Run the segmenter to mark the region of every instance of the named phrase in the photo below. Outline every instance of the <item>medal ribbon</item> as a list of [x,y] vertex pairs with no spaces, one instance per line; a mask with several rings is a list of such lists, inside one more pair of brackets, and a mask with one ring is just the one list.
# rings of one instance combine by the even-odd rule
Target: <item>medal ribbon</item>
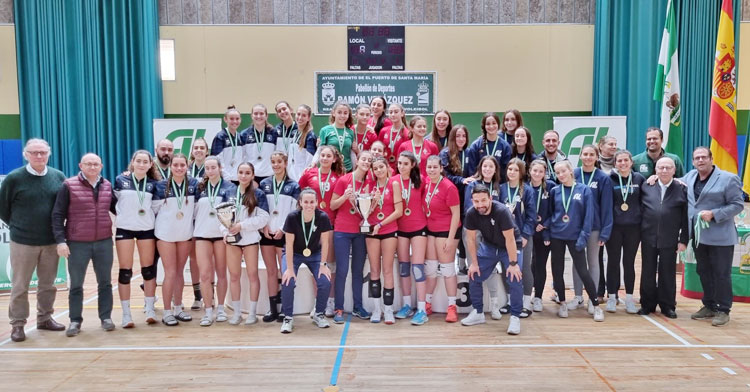
[[386,184],[383,185],[382,192],[377,180],[375,185],[376,187],[376,191],[380,192],[380,198],[378,201],[378,205],[381,210],[382,210],[384,201],[384,195],[386,188],[388,184],[388,182],[386,179]]
[[418,163],[421,163],[421,153],[424,148],[424,140],[423,143],[420,147],[419,153],[417,153],[416,147],[412,138],[411,142],[412,150],[414,153],[416,157]]
[[290,150],[290,145],[294,145],[299,141],[300,133],[298,132],[295,136],[290,137],[292,130],[297,123],[293,121],[291,126],[287,128],[282,124],[282,139],[285,146],[285,150],[288,154]]
[[339,133],[339,129],[335,127],[335,124],[334,127],[338,141],[339,147],[339,151],[343,153],[345,143],[345,139],[346,133],[345,134],[346,128],[343,129],[343,134]]
[[495,140],[493,148],[491,153],[490,154],[489,145],[490,142],[489,139],[486,143],[485,148],[486,154],[494,157],[494,155],[497,149],[499,143],[498,140]]
[[585,175],[586,175],[585,171],[582,170],[581,173],[583,181],[586,186],[590,188],[590,185],[593,179],[595,174],[596,168],[590,174],[589,180],[587,182]]
[[258,157],[262,157],[262,152],[265,134],[265,128],[259,133],[256,129],[254,125],[253,126],[253,131],[256,138],[256,148],[258,152]]
[[305,243],[305,248],[309,250],[309,243],[311,238],[314,231],[315,219],[315,213],[313,212],[309,235],[307,232],[304,219],[304,214],[300,213],[303,232],[303,235]]
[[401,128],[397,130],[396,135],[394,138],[393,128],[391,129],[390,134],[389,148],[391,152],[391,154],[395,154],[395,151],[393,151],[394,145],[395,147],[395,142],[399,140],[400,138],[401,132],[403,129],[403,124]]
[[276,178],[277,177],[273,176],[273,185],[274,203],[274,207],[278,209],[280,193],[282,189],[286,179],[286,175],[279,184],[278,182],[277,184]]
[[573,187],[571,187],[570,194],[566,202],[565,193],[565,186],[561,184],[561,194],[562,202],[565,213],[565,215],[567,215],[569,208],[570,202],[572,201],[573,193]]
[[226,131],[232,147],[232,158],[234,158],[235,157],[236,147],[238,143],[238,136],[236,132],[234,136],[230,133],[228,129],[226,129]]
[[[191,170],[191,177],[196,177],[196,172],[197,164],[193,163],[193,166]],[[200,173],[200,171],[202,171],[205,164],[198,168],[197,172]]]
[[168,167],[165,172],[158,164],[157,167],[162,177],[162,179],[167,179],[170,175],[171,173],[171,169]]
[[520,187],[518,185],[515,189],[511,197],[511,188],[509,184],[510,183],[506,183],[506,187],[508,195],[507,196],[507,203],[512,205],[511,211],[515,209],[515,199],[519,191]]
[[178,187],[173,178],[171,182],[171,183],[174,190],[178,208],[179,209],[181,210],[184,202],[185,200],[185,179],[183,179],[183,183]]
[[215,200],[219,192],[222,183],[222,179],[220,177],[219,181],[215,187],[213,186],[209,180],[207,189],[208,188],[207,192],[208,194],[210,205],[213,209],[215,202]]
[[239,216],[240,210],[241,212],[242,203],[242,199],[245,193],[241,193],[241,185],[238,185],[237,188],[236,193],[235,204],[236,212],[236,216]]
[[332,170],[330,171],[329,172],[325,180],[321,182],[322,178],[322,175],[321,170],[322,169],[318,168],[318,180],[320,193],[321,195],[321,199],[324,200],[325,196],[326,189],[324,185],[324,184],[328,184]]
[[411,184],[411,180],[408,181],[410,181],[408,189],[404,184],[402,176],[399,176],[400,183],[402,188],[402,196],[404,192],[405,194],[406,192],[406,203],[404,203],[408,206],[411,194],[411,189],[412,191]]
[[628,178],[627,186],[623,186],[622,176],[621,176],[619,172],[617,172],[619,182],[620,186],[620,191],[623,199],[623,203],[626,203],[628,197],[632,190],[632,176],[631,174]]
[[440,183],[443,179],[445,177],[441,176],[440,177],[434,188],[432,192],[429,191],[429,187],[428,187],[425,201],[428,211],[430,208],[430,206],[432,199],[436,193],[438,189]]
[[131,173],[131,177],[136,189],[137,195],[139,200],[139,204],[141,208],[143,208],[143,204],[145,197],[147,182],[146,178],[144,176],[143,182],[143,186],[141,190],[139,186],[138,182],[133,173]]

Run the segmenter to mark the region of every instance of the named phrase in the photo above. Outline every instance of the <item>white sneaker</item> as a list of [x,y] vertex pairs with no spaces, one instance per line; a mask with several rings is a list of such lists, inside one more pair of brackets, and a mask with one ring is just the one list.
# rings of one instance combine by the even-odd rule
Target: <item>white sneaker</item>
[[626,308],[626,312],[629,314],[636,314],[637,312],[636,303],[635,305],[635,300],[631,299],[626,299],[625,302]]
[[330,318],[334,316],[335,306],[335,301],[333,298],[329,298],[326,305],[325,312],[325,316]]
[[393,311],[392,306],[386,306],[384,310],[383,315],[384,323],[387,325],[391,325],[395,324],[395,319]]
[[607,301],[606,307],[606,311],[611,313],[615,313],[616,311],[617,299],[615,298],[609,298]]
[[[490,298],[491,319],[496,320],[501,320],[502,316],[502,314],[500,310],[499,302],[498,298]],[[482,313],[482,318],[484,318],[484,316]]]
[[557,293],[553,293],[553,294],[554,295],[550,296],[550,300],[558,304],[560,304],[559,295],[558,297]]
[[315,323],[318,328],[328,328],[330,325],[324,314],[325,313],[318,313],[313,316],[313,322]]
[[216,320],[218,322],[225,322],[228,320],[228,316],[226,312],[222,309],[217,311]]
[[292,332],[293,328],[293,318],[288,316],[284,317],[280,330],[281,333],[287,334]]
[[244,325],[250,325],[254,324],[258,322],[258,318],[257,315],[253,314],[249,314],[247,318],[246,317]]
[[314,318],[315,314],[315,307],[316,309],[315,303],[312,309],[309,314],[309,315],[311,319]]
[[567,303],[563,303],[565,302],[561,303],[558,312],[558,316],[561,318],[567,318],[568,316],[568,308]]
[[536,296],[533,300],[533,311],[536,312],[542,312],[543,310],[543,306],[542,299],[540,298],[536,298]]
[[154,324],[158,322],[155,311],[154,309],[146,309],[145,314],[146,312],[146,323],[149,324]]
[[242,321],[242,316],[240,312],[236,311],[233,315],[231,319],[228,321],[230,325],[237,325],[241,323]]
[[373,311],[370,318],[370,322],[373,323],[380,323],[381,319],[381,315],[382,313],[378,306],[373,310]]
[[127,313],[124,313],[122,317],[122,328],[132,328],[135,326],[133,321],[132,318],[131,314]]
[[604,320],[604,313],[601,308],[597,306],[596,308],[595,306],[594,317],[594,321],[599,322],[603,322]]
[[212,325],[213,323],[213,318],[207,315],[205,315],[201,318],[200,322],[200,326],[207,327]]
[[595,311],[594,307],[593,302],[590,298],[588,301],[588,306],[587,310],[589,315],[593,315]]
[[470,326],[484,323],[486,322],[484,313],[479,313],[476,309],[472,309],[472,311],[468,316],[461,320],[461,324],[465,326]]
[[583,306],[583,298],[576,295],[573,299],[567,302],[567,309],[570,310],[575,310]]
[[516,335],[520,334],[521,324],[520,322],[520,318],[516,316],[511,316],[510,318],[510,322],[507,331],[507,333],[511,335]]

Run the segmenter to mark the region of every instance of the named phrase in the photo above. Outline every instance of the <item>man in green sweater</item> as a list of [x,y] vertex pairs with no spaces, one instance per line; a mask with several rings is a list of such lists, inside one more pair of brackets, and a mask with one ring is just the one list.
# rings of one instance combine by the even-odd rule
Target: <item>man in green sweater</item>
[[632,170],[637,172],[647,178],[655,174],[655,164],[660,158],[665,156],[671,158],[675,163],[675,179],[684,176],[684,166],[681,158],[676,155],[664,151],[662,147],[663,137],[663,131],[656,127],[651,127],[647,129],[646,138],[646,151],[634,156],[632,160],[633,161]]
[[54,283],[58,268],[57,246],[52,230],[51,217],[57,194],[65,179],[64,173],[47,166],[50,153],[50,148],[47,142],[41,139],[29,139],[24,148],[24,157],[29,163],[25,166],[14,170],[5,178],[0,187],[0,219],[9,226],[10,236],[10,253],[12,272],[12,286],[9,310],[9,318],[12,326],[11,339],[17,343],[25,340],[24,326],[29,315],[28,290],[33,273],[36,268],[38,277],[37,300],[37,329],[42,330],[62,331],[66,328],[52,318],[56,289]]

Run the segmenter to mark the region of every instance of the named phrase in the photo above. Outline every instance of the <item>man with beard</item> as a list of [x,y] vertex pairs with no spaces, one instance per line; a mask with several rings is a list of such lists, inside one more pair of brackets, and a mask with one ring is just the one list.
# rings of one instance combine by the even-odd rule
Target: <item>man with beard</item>
[[681,159],[677,155],[665,152],[662,147],[663,137],[663,131],[656,127],[649,127],[646,133],[646,151],[634,156],[632,169],[647,178],[655,174],[655,164],[660,158],[665,156],[671,158],[675,163],[675,171],[674,178],[682,178],[684,174],[684,167]]
[[157,167],[161,175],[164,180],[168,179],[170,172],[170,165],[174,152],[174,147],[172,141],[167,139],[163,139],[158,142],[155,150]]
[[557,131],[553,130],[549,130],[544,133],[543,140],[544,150],[540,157],[547,163],[547,168],[545,176],[547,180],[553,181],[558,184],[560,184],[556,177],[554,169],[556,163],[560,161],[567,160],[567,156],[563,152],[558,149],[559,145],[559,135]]

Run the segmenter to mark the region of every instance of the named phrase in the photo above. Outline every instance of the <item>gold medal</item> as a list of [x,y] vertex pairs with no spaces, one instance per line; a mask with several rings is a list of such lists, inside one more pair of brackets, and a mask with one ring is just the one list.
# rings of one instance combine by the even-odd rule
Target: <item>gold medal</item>
[[138,211],[138,215],[140,216],[144,216],[146,213],[145,209],[139,209]]
[[406,208],[404,211],[404,214],[407,216],[411,215],[411,211],[410,208]]
[[389,158],[389,162],[395,162],[396,160],[395,156],[391,155]]
[[182,211],[178,211],[180,212],[177,212],[176,216],[178,220],[180,220],[184,218],[184,213]]
[[326,203],[325,201],[321,201],[319,205],[321,209],[325,209],[326,207]]
[[426,213],[426,215],[428,218],[431,214],[431,212],[429,209]]
[[260,157],[259,155],[257,158],[258,161],[261,161],[262,159],[261,155]]
[[212,217],[216,216],[216,214],[214,210],[212,210],[209,212],[209,216]]
[[354,208],[350,208],[349,212],[353,215],[357,213],[356,212]]
[[275,210],[271,213],[274,215],[278,215],[280,213],[276,210]]
[[308,257],[311,256],[312,253],[310,249],[309,248],[305,248],[302,253],[302,254],[304,257]]
[[566,214],[567,215],[563,215],[562,220],[562,221],[566,223],[570,221],[570,217]]
[[627,203],[623,203],[621,206],[621,210],[624,211],[628,211],[629,207]]
[[385,218],[385,214],[383,212],[379,212],[377,215],[377,219],[382,220]]

